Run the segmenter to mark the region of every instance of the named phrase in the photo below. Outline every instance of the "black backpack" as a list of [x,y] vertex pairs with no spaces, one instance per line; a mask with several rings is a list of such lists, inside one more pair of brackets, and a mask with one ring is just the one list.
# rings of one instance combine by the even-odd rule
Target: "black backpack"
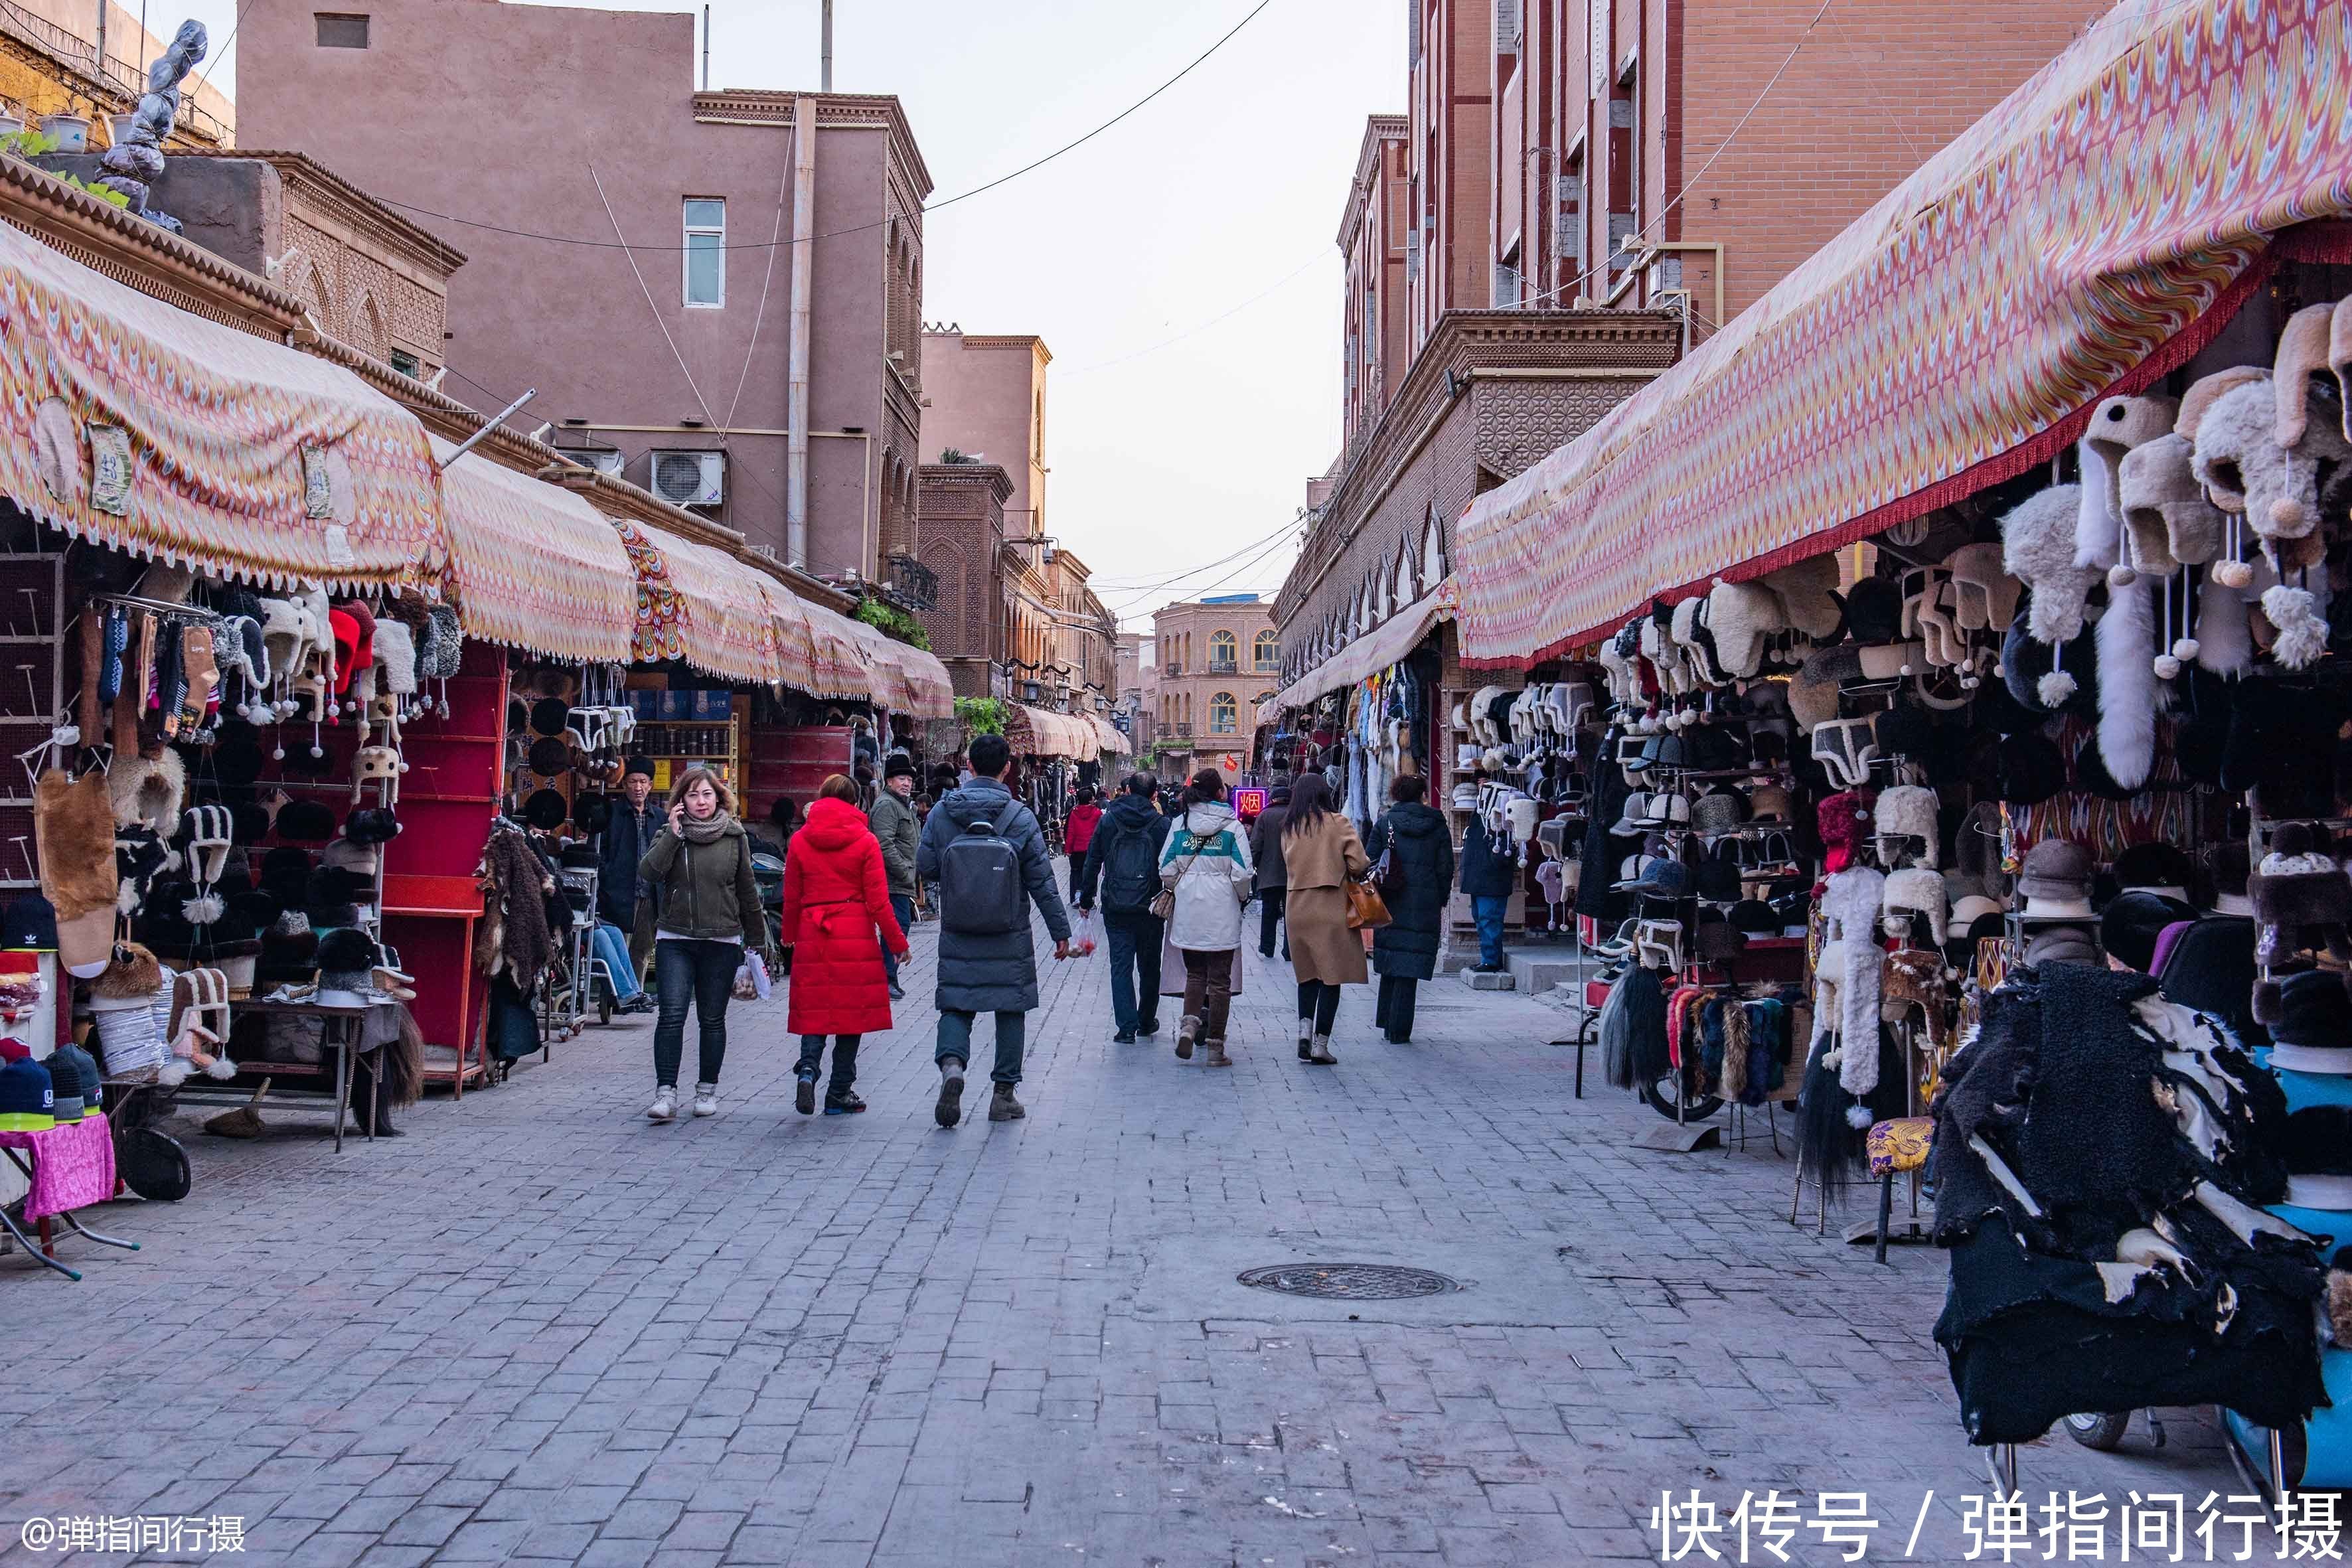
[[1022,805],[1015,800],[1007,804],[992,821],[984,817],[969,825],[950,840],[940,855],[940,916],[943,931],[962,935],[1003,935],[1027,930],[1026,889],[1018,848],[1010,835]]
[[1107,818],[1104,826],[1114,833],[1104,855],[1102,905],[1108,913],[1133,914],[1146,912],[1160,889],[1157,860],[1148,826],[1120,827]]

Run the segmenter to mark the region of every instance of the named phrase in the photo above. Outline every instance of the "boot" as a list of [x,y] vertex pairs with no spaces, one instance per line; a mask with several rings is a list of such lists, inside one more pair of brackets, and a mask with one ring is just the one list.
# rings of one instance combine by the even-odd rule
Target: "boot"
[[940,1128],[952,1129],[958,1125],[961,1115],[961,1103],[965,1085],[964,1062],[953,1057],[940,1061],[941,1085],[935,1107],[935,1120]]
[[1211,1038],[1205,1042],[1206,1052],[1205,1066],[1212,1068],[1228,1068],[1233,1065],[1226,1053],[1225,1043],[1221,1039]]
[[1331,1052],[1329,1037],[1326,1035],[1317,1035],[1312,1037],[1311,1047],[1305,1058],[1314,1065],[1336,1065],[1336,1058]]
[[993,1122],[1018,1120],[1025,1118],[1025,1109],[1014,1096],[1013,1085],[998,1083],[995,1087],[989,1111],[989,1120]]
[[1177,1058],[1189,1060],[1193,1054],[1194,1046],[1202,1029],[1202,1019],[1196,1016],[1187,1015],[1181,1020],[1174,1049]]
[[1310,1043],[1313,1037],[1313,1022],[1311,1017],[1300,1017],[1297,1022],[1297,1058],[1301,1061],[1312,1060]]

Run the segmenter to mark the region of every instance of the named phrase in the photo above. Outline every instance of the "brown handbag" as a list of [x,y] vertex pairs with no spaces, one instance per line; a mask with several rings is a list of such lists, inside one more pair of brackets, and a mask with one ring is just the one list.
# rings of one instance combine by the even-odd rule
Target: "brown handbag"
[[1392,918],[1380,890],[1368,880],[1349,879],[1343,884],[1347,903],[1347,924],[1349,930],[1376,929],[1391,923]]

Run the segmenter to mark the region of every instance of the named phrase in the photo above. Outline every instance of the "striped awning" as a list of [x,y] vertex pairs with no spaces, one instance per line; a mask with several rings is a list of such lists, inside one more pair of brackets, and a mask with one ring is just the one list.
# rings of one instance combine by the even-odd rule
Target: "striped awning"
[[1007,705],[1005,737],[1015,753],[1041,758],[1095,761],[1102,746],[1092,724],[1086,718],[1013,703]]
[[274,587],[311,580],[333,586],[411,584],[438,588],[446,554],[430,447],[420,422],[346,369],[163,303],[77,262],[12,226],[0,225],[0,489],[37,516],[70,534],[134,553]]
[[782,584],[761,576],[756,579],[766,604],[776,633],[777,677],[785,687],[816,695],[815,634],[810,619],[810,606]]
[[[581,496],[468,452],[444,469],[440,477],[442,511],[448,542],[450,592],[468,635],[563,659],[625,663],[630,657],[638,585],[628,552],[611,523]],[[446,461],[457,445],[429,436],[436,459]]]
[[916,719],[941,720],[954,717],[954,695],[950,679],[942,662],[930,652],[900,644],[898,651],[908,692],[908,712]]
[[1305,707],[1328,693],[1378,674],[1407,658],[1439,622],[1454,615],[1455,590],[1451,578],[1429,594],[1402,608],[1369,634],[1346,644],[1329,658],[1286,687],[1258,710],[1256,722],[1270,723],[1282,709]]
[[770,602],[760,584],[760,574],[713,547],[667,534],[657,534],[635,521],[618,521],[614,524],[629,556],[635,576],[635,608],[631,655],[638,662],[679,659],[708,673],[736,681],[771,683],[779,678],[779,636]]
[[1652,602],[1828,551],[2028,470],[2075,439],[2101,397],[2147,385],[2201,346],[2200,321],[2218,323],[2261,278],[2265,248],[2278,230],[2309,219],[2352,216],[2352,9],[2336,0],[2125,0],[2054,60],[1686,359],[1524,474],[1474,501],[1457,531],[1463,654],[1471,665],[1525,665],[1590,641]]
[[833,700],[868,700],[874,694],[874,680],[867,668],[866,647],[860,634],[865,629],[848,617],[820,605],[803,605],[811,630],[814,656],[813,694]]
[[1095,729],[1098,752],[1114,756],[1128,756],[1132,754],[1132,747],[1127,736],[1108,720],[1098,715],[1088,715],[1088,721]]

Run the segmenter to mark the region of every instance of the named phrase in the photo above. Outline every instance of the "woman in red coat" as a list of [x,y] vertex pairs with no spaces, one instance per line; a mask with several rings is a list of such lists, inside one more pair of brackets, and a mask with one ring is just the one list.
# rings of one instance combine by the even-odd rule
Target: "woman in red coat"
[[834,1037],[833,1068],[824,1100],[826,1115],[858,1113],[866,1108],[853,1090],[859,1037],[892,1027],[887,981],[881,956],[884,943],[903,961],[910,950],[891,907],[880,847],[856,802],[856,787],[846,776],[828,777],[787,850],[780,941],[793,948],[788,1026],[802,1037],[795,1100],[800,1114],[811,1114],[826,1036]]

